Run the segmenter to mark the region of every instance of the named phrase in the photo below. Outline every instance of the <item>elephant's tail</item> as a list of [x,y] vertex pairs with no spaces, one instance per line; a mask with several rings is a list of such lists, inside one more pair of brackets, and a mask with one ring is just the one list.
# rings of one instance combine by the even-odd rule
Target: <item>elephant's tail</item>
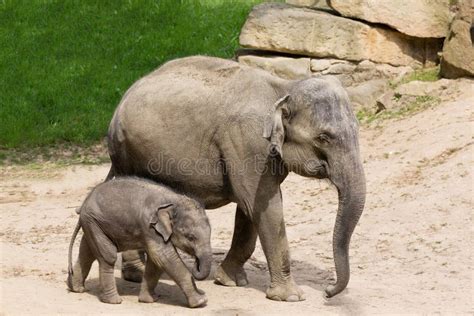
[[115,176],[115,172],[113,162],[112,165],[104,181],[105,182],[106,182],[114,178]]
[[74,243],[81,226],[80,220],[79,220],[76,226],[70,241],[68,255],[68,274],[71,275],[73,274],[72,263],[72,252]]

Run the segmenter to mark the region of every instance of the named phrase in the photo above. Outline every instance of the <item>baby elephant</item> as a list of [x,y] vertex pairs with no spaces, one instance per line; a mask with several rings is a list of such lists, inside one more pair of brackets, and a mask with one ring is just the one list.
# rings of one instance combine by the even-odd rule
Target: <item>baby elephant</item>
[[[193,276],[200,281],[209,275],[212,261],[212,252],[210,242],[210,225],[202,205],[190,198],[175,192],[169,188],[150,181],[137,178],[126,177],[112,180],[98,185],[88,196],[78,211],[80,216],[69,247],[69,273],[67,282],[71,292],[84,292],[84,283],[94,260],[98,260],[102,293],[100,298],[103,303],[119,304],[122,300],[117,292],[114,276],[114,267],[117,257],[117,252],[134,249],[143,249],[147,254],[147,261],[138,301],[148,303],[156,301],[154,289],[162,272],[166,272],[182,289],[191,308],[205,305],[207,301],[205,294],[196,287]],[[80,246],[78,262],[72,268],[72,246],[81,226],[84,233]],[[196,257],[192,275],[179,256],[176,247]]]

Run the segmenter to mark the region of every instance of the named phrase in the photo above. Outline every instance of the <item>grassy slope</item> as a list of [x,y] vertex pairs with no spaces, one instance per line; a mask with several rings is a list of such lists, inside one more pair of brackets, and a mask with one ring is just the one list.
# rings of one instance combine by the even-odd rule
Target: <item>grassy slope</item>
[[263,0],[168,0],[146,1],[33,1],[0,0],[0,147],[7,148],[47,145],[64,142],[88,144],[104,136],[111,116],[122,95],[133,82],[166,61],[178,57],[201,54],[231,58],[238,44],[237,38],[241,27],[251,7]]

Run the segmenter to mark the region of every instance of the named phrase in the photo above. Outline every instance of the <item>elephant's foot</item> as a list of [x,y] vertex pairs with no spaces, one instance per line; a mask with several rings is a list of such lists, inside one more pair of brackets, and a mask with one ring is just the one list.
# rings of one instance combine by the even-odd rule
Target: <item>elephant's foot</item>
[[68,287],[71,292],[82,293],[86,291],[86,290],[84,286],[84,282],[78,279],[73,277],[72,275],[68,275],[67,283]]
[[188,297],[188,306],[192,308],[202,307],[202,306],[206,305],[207,301],[208,301],[207,296],[203,293],[205,292],[200,291],[199,293],[196,293]]
[[139,283],[142,282],[144,271],[145,265],[142,263],[138,264],[128,266],[124,266],[122,269],[122,278],[127,281]]
[[144,303],[153,303],[157,301],[159,297],[159,295],[154,293],[144,292],[145,293],[140,293],[139,298],[138,297],[139,302]]
[[247,276],[245,271],[242,266],[239,266],[231,264],[227,264],[223,262],[216,271],[215,276],[215,283],[226,286],[244,286],[248,284]]
[[102,295],[100,298],[101,301],[105,303],[112,304],[120,304],[122,303],[122,299],[119,295],[115,294],[117,295]]
[[285,284],[278,283],[274,283],[267,289],[266,293],[266,297],[272,300],[293,302],[305,300],[305,296],[303,291],[295,283],[292,279]]

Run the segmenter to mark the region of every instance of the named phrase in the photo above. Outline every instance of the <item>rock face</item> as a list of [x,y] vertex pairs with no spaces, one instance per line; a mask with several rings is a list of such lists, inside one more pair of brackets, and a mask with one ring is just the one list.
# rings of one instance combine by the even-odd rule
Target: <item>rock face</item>
[[[463,78],[454,80],[442,79],[433,82],[413,81],[400,85],[394,90],[389,90],[376,100],[377,112],[388,109],[389,110],[408,106],[414,102],[425,102],[452,101],[462,97],[466,99],[474,97],[474,80]],[[419,98],[421,97],[429,97],[427,98]]]
[[319,59],[303,57],[297,58],[278,56],[264,55],[254,51],[242,51],[238,57],[238,61],[243,64],[262,69],[282,78],[289,79],[304,79],[312,76],[329,75],[337,77],[345,87],[360,85],[359,84],[364,82],[378,79],[391,80],[392,83],[396,83],[405,75],[413,71],[412,67],[406,66],[393,66],[386,64],[376,64],[370,61],[366,60],[359,62],[353,62],[337,59]]
[[355,61],[367,60],[399,66],[403,65],[422,66],[430,56],[434,56],[442,44],[442,40],[432,39],[417,39],[385,28],[370,26],[361,22],[348,19],[311,9],[293,7],[285,4],[267,3],[254,7],[241,31],[240,38],[240,44],[245,47],[269,51],[289,53],[314,57],[333,58]]
[[330,0],[329,3],[331,7],[345,17],[355,18],[374,23],[378,23],[385,24],[405,34],[416,37],[427,38],[445,38],[448,32],[450,19],[449,4],[450,0],[352,0]]
[[431,96],[438,95],[440,91],[445,90],[450,86],[450,80],[446,79],[441,79],[434,82],[418,81],[413,81],[403,84],[399,86],[395,89],[395,93],[402,95],[423,96],[427,95]]
[[379,98],[387,91],[389,87],[388,80],[379,79],[367,81],[357,86],[345,88],[351,101],[352,105],[355,109],[366,108],[374,108],[376,105],[378,97]]
[[460,9],[453,22],[452,23],[448,36],[445,41],[442,54],[440,73],[444,78],[456,78],[468,76],[474,77],[474,48],[473,44],[474,30],[474,2],[471,0],[468,0],[460,2]]
[[333,10],[329,5],[326,0],[286,0],[286,3],[297,6],[300,6],[314,8],[322,10],[334,11]]
[[311,76],[310,64],[310,58],[292,58],[275,56],[273,57],[268,57],[248,55],[238,56],[238,61],[243,64],[263,69],[278,76],[282,78],[289,79],[303,79]]
[[388,79],[395,83],[399,81],[405,75],[413,71],[412,67],[406,66],[393,66],[386,64],[376,64],[368,60],[364,60],[359,63],[336,59],[311,59],[311,69],[313,74],[332,75],[338,78],[345,87],[357,85],[363,82],[378,79]]

